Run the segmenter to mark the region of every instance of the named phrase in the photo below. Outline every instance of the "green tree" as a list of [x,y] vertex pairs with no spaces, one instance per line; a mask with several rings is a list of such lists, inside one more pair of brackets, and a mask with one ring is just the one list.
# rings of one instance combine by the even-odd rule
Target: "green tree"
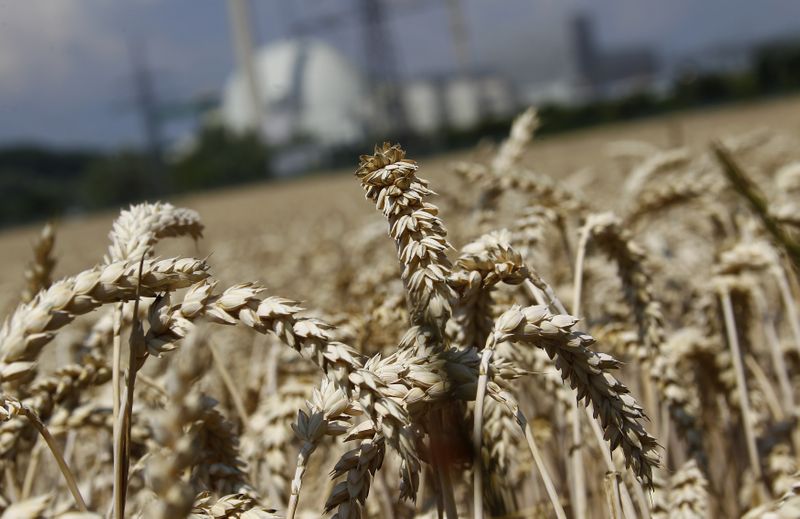
[[88,208],[96,208],[110,206],[118,206],[151,197],[158,196],[153,187],[154,181],[154,166],[151,160],[138,152],[128,151],[123,151],[102,158],[90,164],[84,174],[80,196],[82,204]]
[[208,126],[201,131],[191,151],[176,160],[171,166],[173,187],[178,191],[210,188],[225,185],[265,179],[269,177],[269,151],[254,134],[237,134],[219,126]]

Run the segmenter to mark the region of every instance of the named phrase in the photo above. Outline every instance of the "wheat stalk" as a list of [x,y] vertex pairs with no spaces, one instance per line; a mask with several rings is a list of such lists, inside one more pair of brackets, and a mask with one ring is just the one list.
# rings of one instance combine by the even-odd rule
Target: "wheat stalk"
[[195,464],[199,456],[196,432],[185,431],[189,425],[201,418],[204,408],[202,395],[197,391],[193,391],[193,385],[205,372],[211,357],[201,331],[197,331],[188,336],[176,356],[171,359],[174,367],[167,382],[168,406],[162,411],[151,415],[151,424],[154,434],[154,439],[163,452],[148,464],[147,473],[150,486],[160,499],[153,504],[147,515],[156,518],[177,518],[186,517],[191,511],[196,497],[191,486],[182,480],[183,472]]
[[718,277],[715,281],[723,312],[728,342],[735,370],[739,400],[742,412],[742,420],[746,438],[750,467],[757,481],[756,486],[763,502],[768,494],[763,484],[760,461],[757,450],[749,401],[741,351],[730,294],[730,281],[724,277]]
[[[152,254],[154,245],[162,238],[188,235],[196,240],[202,236],[203,226],[197,213],[188,209],[176,208],[170,204],[154,203],[144,203],[130,206],[127,210],[123,210],[114,222],[109,237],[111,243],[104,259],[106,264],[121,261],[137,261]],[[113,370],[114,416],[118,416],[120,408],[120,379],[121,345],[120,334],[123,317],[122,312],[123,306],[119,304],[115,307],[109,328],[92,329],[92,334],[96,341],[100,333],[113,339]],[[101,335],[101,340],[105,338]]]

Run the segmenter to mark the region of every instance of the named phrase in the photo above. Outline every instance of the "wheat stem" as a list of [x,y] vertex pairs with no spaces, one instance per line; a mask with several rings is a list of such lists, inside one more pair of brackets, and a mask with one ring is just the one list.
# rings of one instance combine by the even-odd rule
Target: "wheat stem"
[[620,477],[619,473],[615,473],[615,478],[620,489],[620,498],[622,510],[622,514],[625,519],[638,519],[641,514],[637,514],[630,494],[624,481],[620,481]]
[[587,509],[586,493],[585,470],[583,460],[583,455],[580,405],[576,397],[570,400],[571,428],[571,444],[568,452],[571,471],[572,489],[572,505],[577,517],[584,517]]
[[129,342],[129,351],[128,374],[125,388],[122,397],[125,406],[120,405],[120,413],[115,421],[114,462],[114,486],[113,490],[115,519],[124,519],[126,501],[130,452],[131,418],[133,405],[136,374],[145,358],[146,352],[143,329],[138,316],[143,271],[145,258],[149,251],[145,250],[141,257],[139,265],[139,273],[135,301],[133,311],[134,320],[132,324]]
[[34,412],[25,406],[22,406],[20,411],[31,423],[37,430],[43,438],[54,457],[66,481],[68,488],[74,499],[80,512],[88,513],[88,509],[77,485],[75,477],[64,459],[60,449],[55,440],[45,426]]
[[771,270],[776,279],[783,302],[787,318],[789,322],[793,337],[796,350],[800,355],[800,320],[798,316],[797,310],[785,272],[779,265],[775,265]]
[[621,508],[619,491],[619,487],[617,483],[617,474],[615,470],[611,472],[606,472],[603,481],[604,492],[606,499],[606,505],[608,510],[609,516],[615,519],[622,519],[621,514]]
[[591,412],[588,408],[584,408],[596,441],[597,440],[599,449],[604,462],[606,466],[606,478],[604,487],[607,493],[607,500],[612,516],[618,519],[620,516],[621,506],[620,487],[618,473],[614,464],[610,451],[607,449],[601,428],[594,418]]
[[482,443],[484,402],[490,367],[491,358],[494,351],[494,341],[491,341],[491,335],[487,342],[489,342],[482,352],[479,370],[479,376],[475,402],[473,432],[472,440],[474,453],[473,472],[473,513],[475,519],[483,519],[484,515],[483,494],[483,483],[482,479],[483,467]]
[[779,421],[785,419],[785,415],[776,392],[765,373],[752,354],[745,354],[745,364],[748,370],[752,373],[757,385],[761,390],[765,398],[767,406],[775,419]]
[[[571,403],[571,412],[572,418],[571,422],[572,444],[569,453],[572,481],[572,492],[571,496],[573,508],[577,517],[585,517],[587,508],[585,470],[583,463],[581,421],[579,405],[576,397]],[[573,307],[572,314],[580,317],[583,282],[583,274],[586,252],[591,231],[590,227],[586,226],[581,231],[577,251],[575,266],[573,270],[574,279],[573,286]]]
[[23,485],[20,497],[21,501],[27,499],[30,495],[38,470],[39,463],[44,446],[38,438],[32,450],[31,454],[23,481]]
[[309,457],[313,449],[309,449],[305,444],[301,449],[297,459],[297,464],[294,476],[291,485],[291,489],[289,502],[287,506],[286,519],[294,519],[299,501],[299,497],[302,484],[302,478],[306,470]]
[[632,485],[637,504],[639,508],[640,514],[642,519],[651,519],[650,508],[650,504],[651,500],[646,496],[641,484],[636,482]]
[[113,403],[112,412],[114,428],[114,437],[118,432],[116,429],[118,416],[120,412],[121,398],[121,384],[120,380],[121,366],[121,337],[122,315],[122,302],[115,305],[112,317],[113,342],[112,363],[112,393]]
[[559,496],[537,444],[529,423],[520,411],[517,411],[518,419],[522,425],[527,443],[545,487],[546,491],[555,511],[556,515],[559,519],[566,519],[566,515],[561,505]]
[[724,287],[720,287],[719,294],[722,306],[727,336],[735,371],[742,415],[742,419],[747,445],[750,467],[756,480],[756,485],[762,502],[766,501],[768,494],[765,488],[759,459],[757,451],[755,435],[746,385],[746,378],[742,361],[742,355],[737,334],[734,314],[729,291]]
[[242,396],[228,370],[225,366],[217,347],[213,341],[209,341],[208,346],[211,352],[215,366],[224,384],[230,395],[237,413],[241,422],[243,428],[247,428],[248,418],[248,414],[246,410]]
[[14,470],[11,464],[4,464],[4,472],[5,484],[3,488],[8,491],[8,496],[12,501],[20,501],[21,492]]
[[793,412],[795,406],[794,399],[793,390],[789,379],[788,372],[780,342],[773,318],[768,311],[763,291],[759,287],[755,287],[751,292],[762,326],[771,358],[774,370],[778,379],[784,410],[790,413]]
[[[443,507],[446,519],[458,519],[458,513],[454,493],[453,483],[449,473],[450,467],[444,463],[438,453],[433,452],[433,469],[436,475],[440,489]],[[438,410],[433,412],[430,421],[432,430],[431,434],[441,438],[444,433],[442,426],[442,418],[441,414]]]

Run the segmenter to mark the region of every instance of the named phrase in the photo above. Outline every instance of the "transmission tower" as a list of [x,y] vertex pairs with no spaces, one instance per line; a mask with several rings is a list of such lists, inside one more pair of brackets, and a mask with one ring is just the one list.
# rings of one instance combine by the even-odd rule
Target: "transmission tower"
[[[371,92],[377,111],[377,120],[387,122],[394,131],[404,132],[407,128],[406,118],[400,97],[399,86],[400,77],[397,56],[386,16],[386,8],[381,0],[357,0],[357,6],[362,25],[363,44],[366,60],[368,86]],[[379,127],[375,130],[384,131],[388,129]]]
[[463,9],[462,0],[446,0],[450,22],[450,27],[457,64],[459,73],[463,76],[468,76],[472,65],[470,55],[468,28]]
[[248,97],[250,101],[251,117],[249,122],[250,130],[263,137],[263,125],[264,109],[262,101],[262,92],[260,82],[260,78],[256,69],[254,45],[254,40],[252,32],[252,17],[249,0],[229,0],[228,2],[231,30],[234,42],[234,49],[238,68],[244,75]]

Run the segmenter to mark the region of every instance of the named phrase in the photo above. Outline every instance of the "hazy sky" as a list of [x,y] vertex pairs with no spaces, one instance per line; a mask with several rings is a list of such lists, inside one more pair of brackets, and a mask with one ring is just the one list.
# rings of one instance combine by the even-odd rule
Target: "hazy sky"
[[[139,144],[141,131],[132,100],[130,47],[142,48],[155,75],[158,94],[162,101],[181,100],[205,92],[219,92],[234,63],[230,42],[225,0],[0,0],[0,141],[35,140],[67,145],[100,145]],[[687,54],[712,45],[752,41],[779,35],[800,34],[800,2],[793,0],[463,0],[471,39],[472,52],[478,64],[520,78],[533,78],[547,66],[560,64],[565,21],[569,13],[585,9],[595,17],[597,35],[604,46],[648,43],[665,57]],[[403,75],[430,74],[452,69],[453,55],[444,0],[382,0],[392,6],[391,32],[398,51],[398,67]],[[262,43],[287,36],[290,21],[353,9],[353,0],[253,0],[258,40]],[[338,47],[358,64],[362,56],[357,16],[352,23],[328,29],[320,36]]]

